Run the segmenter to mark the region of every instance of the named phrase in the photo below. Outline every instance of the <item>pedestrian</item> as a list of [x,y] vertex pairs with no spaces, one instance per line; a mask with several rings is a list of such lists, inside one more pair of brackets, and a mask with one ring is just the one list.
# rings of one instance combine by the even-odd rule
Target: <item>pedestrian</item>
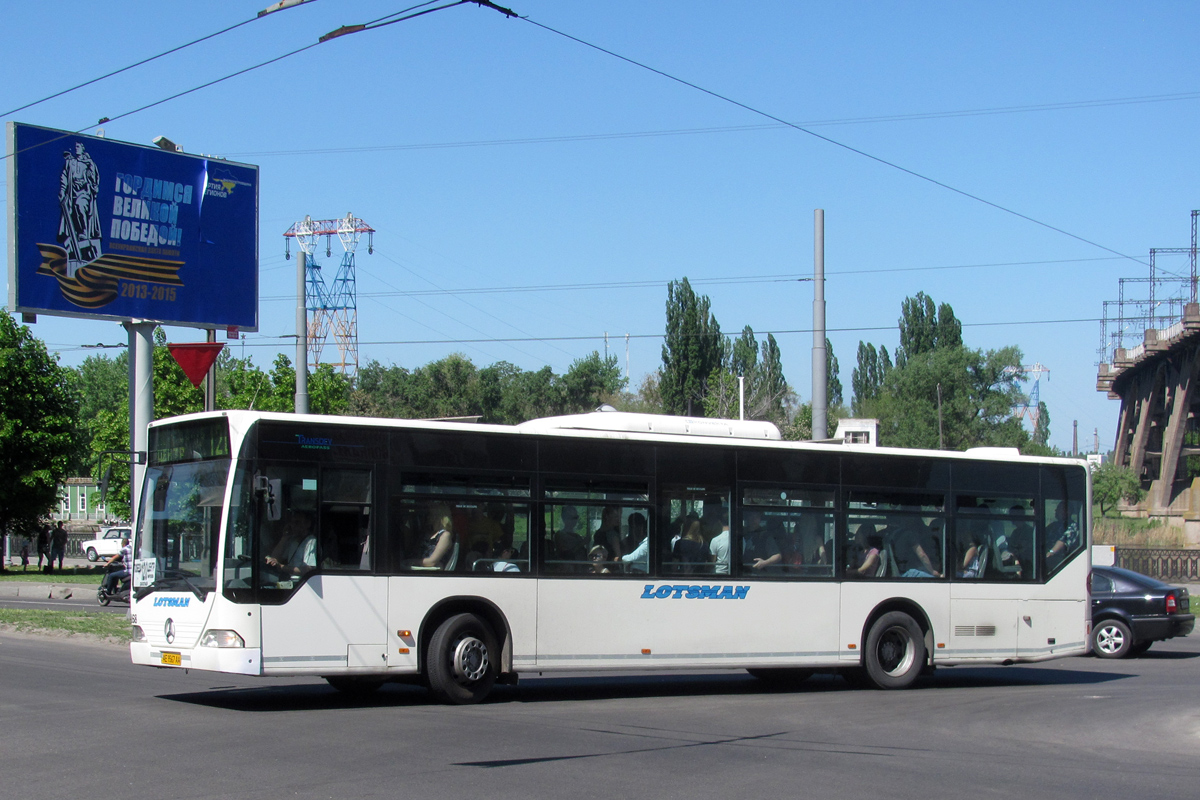
[[22,572],[26,571],[29,564],[30,556],[30,539],[27,534],[22,541],[21,558]]
[[41,571],[43,564],[43,559],[48,557],[49,551],[49,527],[46,525],[39,525],[36,540],[36,547],[38,559],[37,568]]
[[52,571],[54,559],[58,558],[58,568],[62,571],[63,565],[63,561],[68,538],[68,534],[64,527],[64,523],[60,520],[51,535],[51,543],[50,555],[48,566]]

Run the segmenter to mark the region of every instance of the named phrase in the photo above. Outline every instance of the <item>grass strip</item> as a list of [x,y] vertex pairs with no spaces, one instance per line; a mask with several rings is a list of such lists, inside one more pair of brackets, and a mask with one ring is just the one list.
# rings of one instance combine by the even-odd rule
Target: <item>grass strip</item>
[[70,611],[0,608],[0,626],[10,626],[18,632],[51,632],[88,635],[124,643],[130,642],[131,626],[126,616],[118,613],[83,611]]
[[98,586],[105,573],[101,571],[73,573],[57,571],[51,574],[31,571],[24,573],[10,570],[0,574],[0,583],[11,582],[53,584],[84,584]]

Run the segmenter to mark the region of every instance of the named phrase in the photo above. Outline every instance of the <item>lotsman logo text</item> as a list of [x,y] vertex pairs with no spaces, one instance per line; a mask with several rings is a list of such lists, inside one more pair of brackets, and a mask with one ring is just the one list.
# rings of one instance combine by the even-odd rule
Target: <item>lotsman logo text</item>
[[709,585],[663,585],[656,587],[651,584],[645,586],[640,599],[725,599],[738,600],[745,599],[751,586]]
[[190,597],[156,597],[153,604],[156,607],[186,607],[189,605]]

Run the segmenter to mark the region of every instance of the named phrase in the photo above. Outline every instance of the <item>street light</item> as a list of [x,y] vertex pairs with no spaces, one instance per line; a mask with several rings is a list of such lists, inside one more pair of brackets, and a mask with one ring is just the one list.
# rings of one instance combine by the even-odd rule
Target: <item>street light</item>
[[153,144],[166,151],[171,152],[183,152],[182,147],[165,136],[159,136],[152,140]]

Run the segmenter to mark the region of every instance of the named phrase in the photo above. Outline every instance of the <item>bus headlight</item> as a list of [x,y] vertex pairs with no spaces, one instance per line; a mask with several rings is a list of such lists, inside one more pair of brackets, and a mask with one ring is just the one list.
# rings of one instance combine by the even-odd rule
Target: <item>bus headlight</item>
[[230,630],[209,629],[205,631],[200,640],[199,645],[203,647],[232,648],[245,648],[244,639],[234,631]]
[[142,628],[138,625],[132,625],[132,641],[137,642],[142,642],[146,641],[146,637]]

